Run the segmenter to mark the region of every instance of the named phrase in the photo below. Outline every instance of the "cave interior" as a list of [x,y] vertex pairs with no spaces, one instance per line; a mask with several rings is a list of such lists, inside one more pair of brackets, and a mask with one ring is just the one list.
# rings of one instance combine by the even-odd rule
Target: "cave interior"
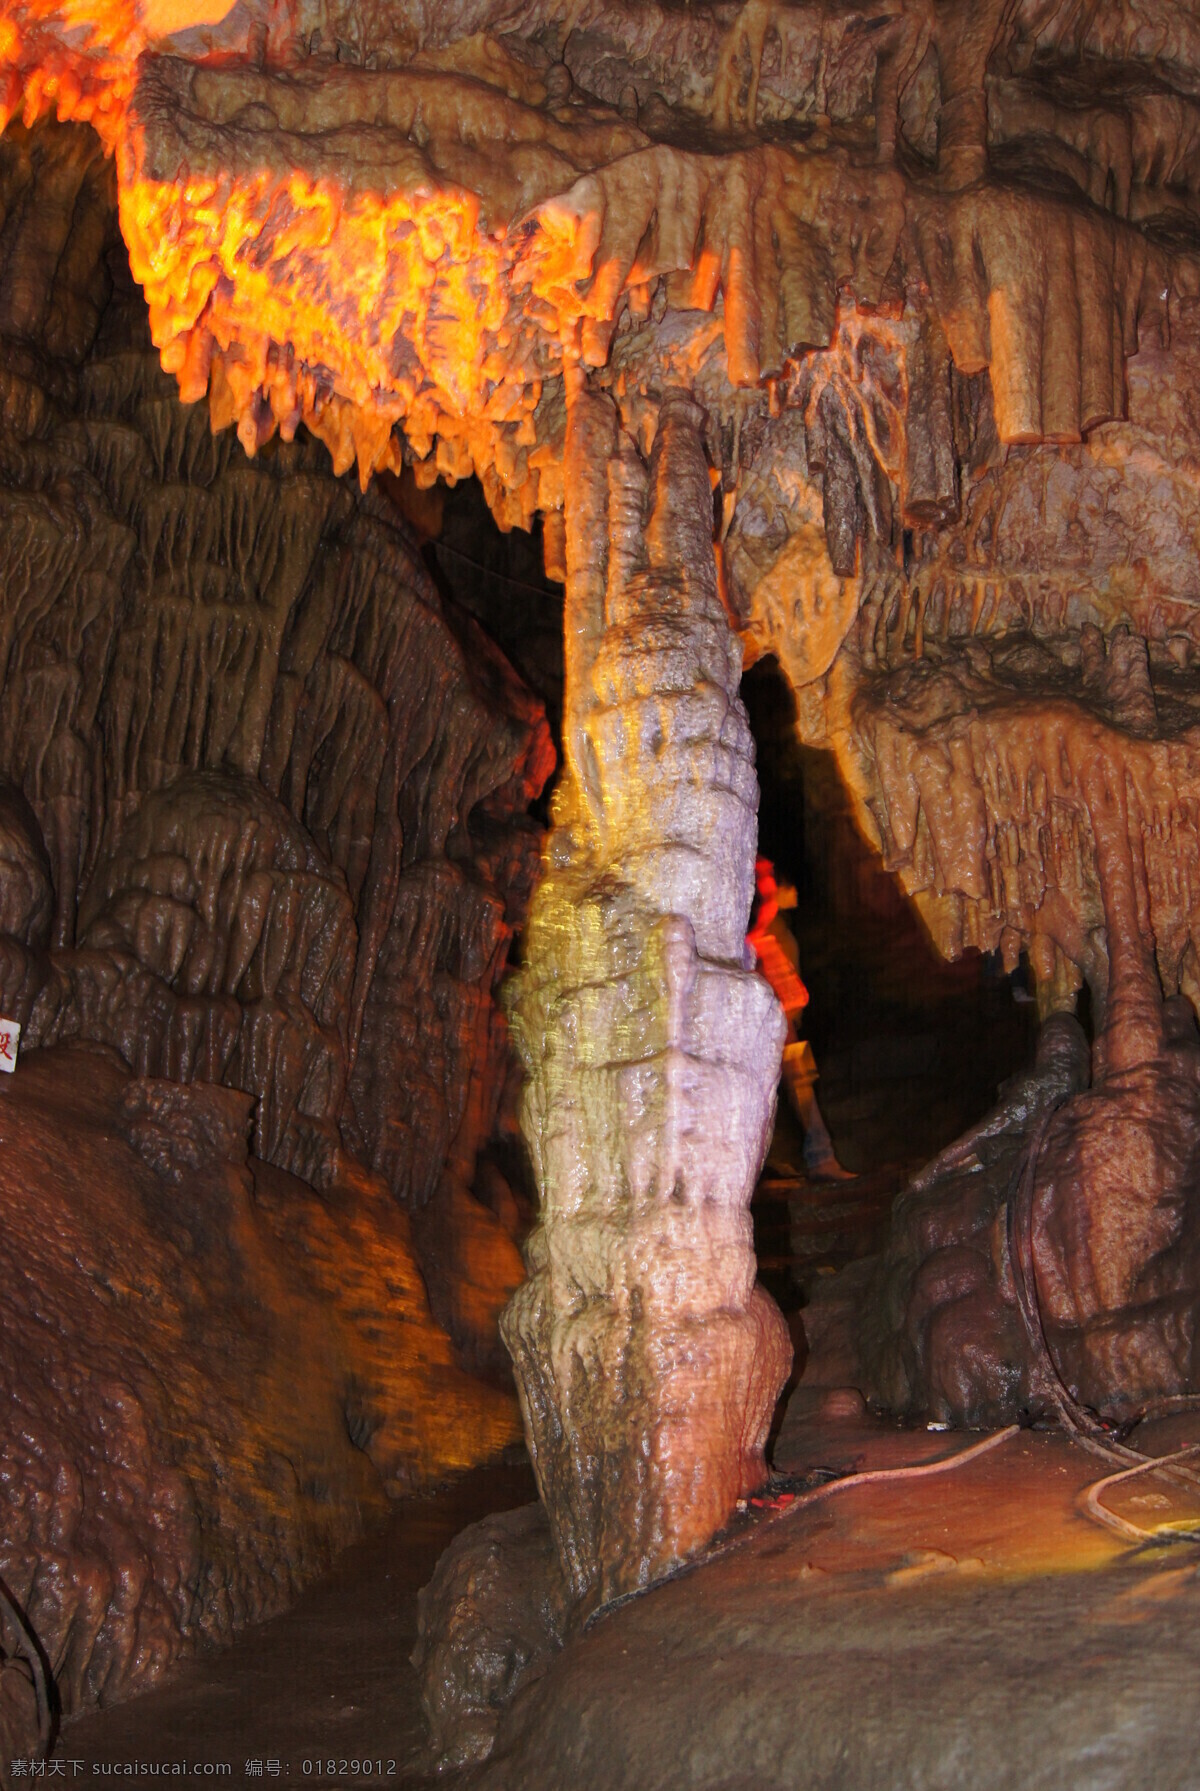
[[1195,1786],[1200,1618],[1200,130],[1200,0],[4,0],[0,10],[0,1072],[0,1786],[61,1766],[127,1773],[172,1753],[245,1773],[504,1788]]

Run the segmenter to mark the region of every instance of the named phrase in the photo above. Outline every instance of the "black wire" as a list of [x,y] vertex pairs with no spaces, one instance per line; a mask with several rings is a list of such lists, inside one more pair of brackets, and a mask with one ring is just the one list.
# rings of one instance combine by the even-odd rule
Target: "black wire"
[[54,1739],[54,1706],[50,1689],[51,1681],[45,1653],[27,1616],[4,1582],[0,1579],[0,1605],[7,1614],[17,1636],[16,1652],[28,1661],[32,1673],[38,1717],[38,1749],[41,1760],[48,1760]]
[[[1066,1428],[1094,1451],[1128,1465],[1155,1464],[1157,1459],[1121,1440],[1133,1426],[1117,1429],[1106,1424],[1102,1417],[1078,1400],[1064,1380],[1049,1345],[1037,1285],[1037,1275],[1033,1252],[1033,1207],[1037,1167],[1050,1123],[1069,1097],[1063,1095],[1042,1116],[1015,1173],[1007,1207],[1007,1242],[1018,1306],[1037,1367],[1041,1369],[1049,1394]],[[1193,1471],[1159,1463],[1157,1469],[1164,1477],[1195,1486],[1198,1478]],[[1200,1541],[1197,1532],[1162,1531],[1162,1541]],[[1179,1396],[1181,1403],[1192,1396]]]
[[549,586],[535,586],[529,582],[516,579],[493,569],[437,539],[431,545],[435,558],[440,554],[445,553],[486,576],[511,587],[554,602],[559,601],[557,592]]
[[1067,1098],[1062,1095],[1041,1116],[1028,1147],[1018,1165],[1007,1206],[1007,1240],[1018,1306],[1037,1367],[1041,1369],[1051,1397],[1069,1429],[1107,1443],[1111,1434],[1099,1417],[1076,1399],[1060,1373],[1046,1335],[1038,1291],[1033,1250],[1033,1205],[1037,1166],[1049,1126]]

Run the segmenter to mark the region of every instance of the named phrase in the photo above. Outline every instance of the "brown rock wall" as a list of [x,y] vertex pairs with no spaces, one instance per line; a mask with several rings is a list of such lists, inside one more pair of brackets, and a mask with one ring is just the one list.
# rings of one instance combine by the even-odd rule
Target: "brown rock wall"
[[26,1613],[53,1667],[65,1711],[148,1688],[182,1652],[280,1608],[354,1536],[388,1490],[404,1491],[497,1449],[514,1434],[510,1405],[456,1368],[448,1339],[432,1324],[403,1216],[377,1181],[358,1171],[321,1199],[295,1178],[247,1158],[251,1103],[231,1090],[135,1077],[110,1050],[82,1043],[29,1054],[0,1092],[5,1138],[0,1246],[8,1295],[0,1380],[10,1418],[0,1456],[4,1509],[0,1575]]
[[[472,622],[447,616],[413,548],[378,499],[363,510],[300,443],[250,467],[198,410],[181,406],[149,355],[110,327],[107,352],[90,354],[85,331],[34,432],[19,417],[3,436],[12,475],[0,498],[5,514],[0,773],[31,805],[47,850],[55,904],[50,964],[10,951],[5,1009],[24,1022],[30,1044],[86,1035],[110,1042],[144,1073],[222,1080],[256,1097],[256,1152],[320,1181],[345,1142],[410,1204],[428,1200],[447,1164],[467,1186],[503,1080],[503,1024],[491,1000],[532,875],[538,836],[522,815],[553,762],[542,712]],[[11,219],[23,176],[42,208],[73,167],[76,210],[85,205],[96,151],[85,133],[39,130],[8,145]],[[80,222],[25,267],[29,328],[58,313],[58,287],[80,260]]]

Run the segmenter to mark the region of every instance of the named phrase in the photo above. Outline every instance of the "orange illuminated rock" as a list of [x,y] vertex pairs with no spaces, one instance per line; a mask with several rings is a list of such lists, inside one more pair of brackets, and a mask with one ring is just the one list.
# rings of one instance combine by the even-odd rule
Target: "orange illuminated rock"
[[0,1442],[3,1484],[19,1490],[0,1537],[0,1568],[53,1661],[63,1712],[148,1690],[174,1661],[285,1605],[301,1584],[322,1572],[386,1501],[502,1448],[517,1429],[511,1400],[474,1382],[455,1365],[449,1341],[432,1322],[404,1216],[375,1178],[354,1171],[329,1204],[296,1178],[247,1157],[251,1102],[226,1089],[136,1077],[105,1047],[80,1044],[26,1055],[0,1095],[6,1143],[0,1179],[0,1260],[11,1291],[0,1352],[0,1396],[13,1418]]
[[[1138,230],[1023,189],[962,188],[961,169],[983,149],[974,91],[1000,26],[993,7],[964,24],[955,16],[872,35],[752,1],[729,33],[659,15],[642,31],[622,17],[630,56],[652,54],[667,91],[671,41],[690,28],[696,88],[640,115],[636,84],[599,105],[539,48],[518,56],[487,31],[490,8],[463,0],[434,23],[411,6],[354,28],[334,5],[241,10],[222,22],[219,5],[144,10],[20,0],[0,41],[4,109],[91,119],[118,157],[122,230],[150,305],[153,337],[188,402],[208,394],[214,428],[235,424],[248,453],[304,424],[328,445],[337,472],[356,464],[362,481],[409,456],[423,482],[478,474],[504,528],[561,508],[561,444],[546,386],[574,362],[605,368],[616,335],[655,305],[720,313],[730,387],[751,389],[831,338],[839,287],[869,306],[926,283],[960,372],[990,368],[1001,441],[1069,440],[1123,409],[1122,364],[1151,308],[1161,312],[1172,273]],[[854,130],[755,139],[765,92],[778,84],[764,61],[772,32],[799,69],[784,116],[857,114],[874,56],[891,105],[921,88],[913,58],[936,44],[950,84],[943,178],[910,188],[892,166],[857,156]],[[538,5],[528,0],[504,24],[538,24]]]
[[[839,155],[802,160],[767,147],[723,158],[655,144],[617,117],[587,110],[540,112],[486,85],[444,73],[270,73],[160,59],[143,64],[120,159],[122,227],[150,305],[153,335],[188,400],[209,391],[215,427],[234,420],[250,453],[279,428],[287,438],[302,420],[329,444],[339,471],[356,459],[364,482],[376,465],[399,465],[399,427],[432,475],[491,474],[502,520],[529,522],[534,510],[558,507],[554,476],[543,493],[528,451],[541,445],[536,413],[545,386],[568,358],[603,366],[626,292],[645,293],[664,280],[669,304],[708,312],[721,301],[730,380],[751,386],[799,347],[828,339],[837,279],[851,277],[872,296],[890,265],[901,220],[898,188],[860,179]],[[506,142],[506,157],[487,157],[484,144]],[[864,215],[883,204],[868,241]]]
[[167,37],[196,26],[216,24],[222,21],[232,9],[237,0],[139,0],[140,21],[148,39],[152,41]]
[[[103,256],[113,234],[112,168],[85,127],[13,124],[0,143],[7,255],[0,267],[0,572],[3,590],[0,757],[0,1012],[21,1022],[26,1049],[82,1038],[105,1043],[146,1076],[235,1086],[253,1100],[255,1155],[326,1187],[352,1156],[380,1174],[403,1207],[439,1206],[475,1217],[467,1193],[505,1081],[505,1023],[493,997],[537,862],[539,831],[524,812],[554,763],[543,711],[473,622],[444,607],[392,506],[334,481],[320,444],[300,440],[251,464],[231,435],[213,437],[203,408],[185,408],[145,342],[145,313],[129,280],[115,296]],[[494,1316],[520,1272],[512,1246],[493,1280],[478,1273],[483,1241],[454,1260],[450,1278],[487,1289],[479,1301],[452,1287],[440,1310],[476,1356],[498,1351]]]

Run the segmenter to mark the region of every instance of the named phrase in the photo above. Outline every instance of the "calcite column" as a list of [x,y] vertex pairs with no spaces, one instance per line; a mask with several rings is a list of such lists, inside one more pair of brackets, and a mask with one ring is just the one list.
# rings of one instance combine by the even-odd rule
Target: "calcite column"
[[756,1284],[749,1203],[771,1126],[785,1022],[771,991],[748,964],[745,933],[753,883],[757,801],[752,742],[737,692],[742,655],[721,603],[712,542],[712,500],[699,408],[683,393],[664,398],[649,466],[620,428],[613,404],[575,375],[568,389],[565,760],[541,885],[535,897],[510,1010],[527,1071],[523,1122],[540,1189],[541,1215],[527,1247],[529,1278],[506,1310],[501,1329],[514,1360],[535,1471],[571,1590],[586,1608],[646,1585],[706,1542],[763,1476],[765,1435],[792,1353],[782,1316]]

